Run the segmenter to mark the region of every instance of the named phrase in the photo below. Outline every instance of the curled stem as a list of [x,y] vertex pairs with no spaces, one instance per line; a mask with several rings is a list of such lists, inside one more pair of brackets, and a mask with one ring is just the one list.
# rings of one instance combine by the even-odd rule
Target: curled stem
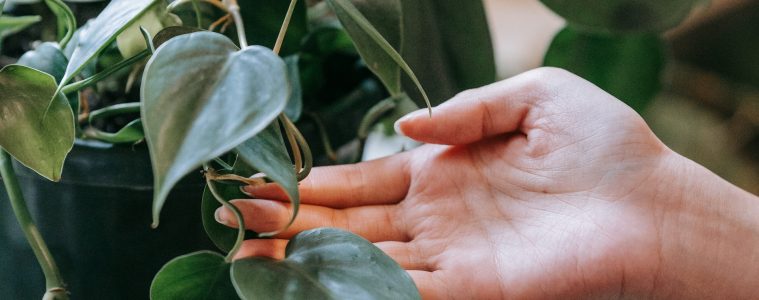
[[[238,208],[227,200],[222,197],[216,188],[214,180],[210,177],[206,175],[206,182],[208,186],[210,191],[216,200],[221,204],[227,208],[232,211],[236,218],[238,226],[238,231],[235,243],[232,249],[230,250],[224,260],[230,263],[239,250],[244,240],[245,236],[245,229],[244,220],[241,213]],[[210,173],[214,171],[209,165],[205,164],[204,169]]]
[[295,143],[290,144],[292,148],[294,153],[299,149],[301,150],[303,157],[304,165],[300,168],[297,169],[297,174],[298,182],[306,178],[310,172],[313,166],[313,159],[310,147],[305,139],[302,134],[290,119],[285,116],[287,115],[281,114],[280,119],[283,123],[286,132],[293,135],[295,139]]
[[65,285],[54,259],[34,222],[24,199],[14,170],[12,164],[12,157],[0,147],[0,171],[13,211],[20,226],[29,244],[32,249],[45,277],[47,291],[60,299],[68,299],[68,295],[65,289]]
[[[59,42],[60,48],[64,49],[71,39],[76,29],[76,20],[74,15],[70,8],[64,3],[60,0],[46,0],[45,2],[47,5],[54,13],[59,20],[58,23],[61,24],[65,24],[65,33]],[[61,18],[63,19],[61,23]]]

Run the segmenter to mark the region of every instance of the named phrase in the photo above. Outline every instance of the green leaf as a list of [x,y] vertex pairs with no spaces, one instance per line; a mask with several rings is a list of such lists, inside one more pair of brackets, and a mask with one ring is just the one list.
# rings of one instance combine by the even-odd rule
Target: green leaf
[[684,20],[697,4],[707,2],[706,0],[671,0],[667,1],[655,0],[541,0],[541,2],[568,21],[573,26],[582,27],[586,30],[609,32],[662,32],[675,26]]
[[295,236],[286,246],[286,259],[281,262],[263,258],[252,258],[234,261],[231,270],[232,280],[239,296],[244,299],[421,299],[411,278],[398,264],[367,240],[348,232],[327,228],[323,228],[302,232]]
[[97,18],[91,21],[87,31],[82,33],[78,38],[77,44],[69,60],[69,64],[60,86],[66,84],[72,78],[80,72],[88,63],[105,49],[123,31],[139,18],[154,5],[164,2],[160,0],[113,0],[106,6]]
[[57,43],[49,42],[44,42],[38,46],[35,50],[27,52],[19,58],[17,64],[33,68],[51,75],[55,78],[56,82],[60,82],[65,72],[68,60],[60,48]]
[[143,77],[141,95],[143,105],[141,111],[152,162],[155,181],[155,190],[153,208],[154,226],[157,226],[161,208],[170,189],[186,174],[197,168],[203,163],[221,155],[254,136],[265,128],[283,111],[289,95],[285,62],[269,49],[258,46],[251,46],[239,51],[231,40],[221,34],[209,32],[198,32],[180,36],[170,40],[157,50],[147,65]]
[[287,66],[290,90],[290,96],[284,113],[294,122],[298,121],[302,113],[303,105],[303,93],[300,80],[299,58],[296,54],[285,58],[284,60]]
[[[0,146],[20,162],[49,180],[59,181],[65,158],[74,145],[74,116],[65,96],[60,93],[56,93],[56,82],[52,76],[28,67],[17,65],[9,65],[0,70],[0,134]],[[45,116],[45,112],[50,102],[50,108]]]
[[[419,90],[431,112],[431,105],[426,93],[412,70],[390,43],[375,27],[350,0],[327,0],[328,4],[331,6],[338,18],[354,41],[359,52],[369,67],[381,80],[392,95],[401,93],[400,75],[398,68],[406,73]],[[400,3],[396,0],[386,2],[395,4],[389,6],[383,1],[366,2],[366,9],[374,12],[370,15],[382,16],[391,20],[396,16],[400,21]]]
[[664,47],[660,38],[655,34],[612,35],[594,34],[580,31],[570,27],[566,27],[555,37],[545,57],[544,65],[564,68],[590,81],[625,102],[640,113],[660,89],[660,76],[663,69],[665,58]]
[[0,16],[2,16],[5,2],[5,0],[0,0]]
[[[442,0],[404,0],[403,5],[403,47],[401,53],[419,79],[423,86],[435,86],[428,90],[433,106],[439,104],[461,91],[486,85],[496,81],[495,58],[487,20],[482,1]],[[402,83],[407,93],[419,106],[423,104],[421,95],[413,89],[413,82],[404,79]]]
[[90,123],[95,120],[108,118],[109,117],[123,114],[136,113],[140,112],[140,108],[141,104],[138,102],[129,102],[127,103],[121,103],[106,107],[96,110],[90,112],[89,117],[89,121]]
[[[273,47],[278,36],[284,18],[288,9],[290,2],[289,0],[247,0],[243,1],[238,1],[247,39],[250,44],[262,45],[269,48]],[[307,10],[306,1],[300,0],[296,4],[280,53],[281,56],[288,56],[298,51],[302,40],[308,32]]]
[[[238,230],[218,223],[215,219],[215,211],[222,206],[215,198],[207,186],[206,186],[203,193],[201,207],[203,227],[206,233],[213,243],[220,249],[226,253],[232,249],[236,241]],[[237,185],[217,184],[215,186],[222,197],[227,200],[238,199],[245,199],[249,197],[242,193]]]
[[85,130],[85,136],[94,139],[113,144],[128,143],[134,143],[144,139],[144,134],[141,120],[137,119],[129,123],[115,133],[111,133],[105,132],[92,128]]
[[[297,215],[300,204],[298,186],[298,182],[295,170],[282,139],[282,135],[279,129],[279,124],[275,122],[270,125],[266,129],[234,149],[238,154],[238,159],[260,172],[265,174],[265,176],[280,185],[287,193],[292,204],[293,209],[293,213],[288,226],[292,223]],[[261,233],[260,236],[267,236],[272,235],[272,233]]]
[[191,27],[179,26],[171,26],[163,29],[156,34],[153,38],[153,43],[156,49],[172,38],[182,35],[191,33],[196,32],[203,31],[200,29]]
[[172,300],[176,299],[195,300],[239,299],[230,281],[230,264],[225,261],[224,257],[216,253],[208,251],[200,251],[175,258],[162,267],[153,280],[150,289],[150,300]]
[[19,32],[36,23],[41,20],[41,16],[22,16],[18,17],[12,16],[0,16],[0,51],[2,48],[2,41],[7,37],[14,34]]

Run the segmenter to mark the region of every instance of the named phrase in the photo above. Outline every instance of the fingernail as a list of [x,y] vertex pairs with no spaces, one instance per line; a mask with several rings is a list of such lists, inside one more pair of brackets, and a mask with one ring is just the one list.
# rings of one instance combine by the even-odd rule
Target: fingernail
[[394,128],[395,132],[401,135],[406,136],[408,136],[402,131],[401,127],[401,123],[406,122],[421,115],[425,114],[428,110],[422,109],[409,113],[402,117],[394,123]]
[[250,186],[241,186],[239,189],[241,193],[242,193],[251,198],[255,198],[255,196],[253,194],[253,192],[254,188]]
[[228,222],[224,219],[222,219],[221,215],[223,207],[220,207],[215,211],[214,216],[215,220],[219,223],[224,225],[228,225]]

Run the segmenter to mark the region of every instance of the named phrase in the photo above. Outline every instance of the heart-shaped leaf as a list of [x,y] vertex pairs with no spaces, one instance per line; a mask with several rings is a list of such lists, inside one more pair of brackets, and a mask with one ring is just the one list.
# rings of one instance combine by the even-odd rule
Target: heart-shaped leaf
[[281,262],[263,258],[249,258],[233,262],[231,273],[233,282],[239,296],[244,299],[421,299],[418,291],[410,276],[398,264],[370,242],[351,233],[335,229],[323,228],[298,233],[286,246],[286,259]]
[[27,66],[52,75],[58,83],[63,78],[68,62],[68,60],[57,44],[52,42],[46,42],[39,45],[35,50],[27,52],[19,58],[17,64]]
[[633,1],[625,0],[541,0],[541,2],[568,21],[572,25],[595,31],[614,31],[629,32],[634,31],[661,32],[677,25],[689,14],[694,6],[700,3],[709,2],[704,0],[637,0]]
[[176,299],[195,300],[239,299],[230,280],[230,263],[226,262],[223,256],[209,251],[200,251],[175,258],[162,267],[153,280],[150,289],[150,299],[155,300],[172,300]]
[[[201,205],[202,219],[203,226],[206,233],[213,243],[221,250],[228,253],[233,247],[237,238],[238,230],[218,223],[215,219],[215,211],[222,206],[212,194],[207,186],[203,192]],[[241,199],[250,198],[242,193],[238,185],[217,184],[215,186],[220,195],[226,200]]]
[[[397,95],[402,92],[400,70],[404,71],[416,86],[422,95],[427,105],[431,110],[431,105],[426,93],[414,73],[398,52],[365,15],[349,0],[327,0],[340,21],[353,40],[359,52],[369,67],[380,79],[392,95]],[[375,1],[366,2],[361,7],[371,15],[391,20],[398,20],[390,22],[400,22],[400,4],[399,0]],[[398,44],[402,39],[399,28],[397,35],[389,34],[390,39],[398,39]],[[394,26],[386,21],[375,22],[383,27]]]
[[86,31],[81,33],[77,40],[77,44],[69,60],[69,64],[64,75],[61,85],[65,84],[82,70],[87,64],[90,61],[100,53],[124,30],[139,18],[154,5],[164,2],[161,0],[113,0],[107,5],[96,19],[92,20]]
[[[284,18],[288,10],[290,0],[246,0],[244,1],[238,1],[245,29],[247,39],[250,44],[254,44],[261,45],[272,48],[278,36]],[[280,55],[287,56],[297,52],[300,47],[301,41],[308,32],[307,7],[306,1],[300,0],[296,5],[282,45]]]
[[547,66],[553,66],[566,69],[592,82],[629,105],[637,111],[642,111],[659,90],[661,82],[660,76],[664,66],[665,57],[664,46],[660,38],[654,34],[611,35],[590,33],[577,30],[569,26],[557,34],[547,52],[544,63]]
[[[73,146],[74,140],[74,115],[65,95],[56,92],[56,83],[54,78],[47,74],[25,66],[15,65],[9,65],[0,70],[0,134],[0,146],[23,164],[49,180],[58,181],[62,171],[64,160]],[[49,110],[45,113],[50,103]]]
[[230,150],[259,133],[283,111],[289,96],[287,73],[285,62],[270,50],[259,46],[250,46],[240,51],[231,40],[221,34],[209,32],[198,32],[180,36],[170,40],[157,50],[147,65],[143,77],[141,92],[143,106],[141,111],[155,176],[155,190],[153,208],[154,226],[157,226],[161,208],[170,189],[185,175],[202,164]]
[[[279,124],[275,122],[266,129],[234,149],[238,154],[238,159],[244,162],[258,171],[264,173],[267,177],[280,185],[288,195],[292,204],[293,212],[289,225],[294,220],[297,215],[300,202],[299,199],[298,182],[294,167],[290,160],[279,129]],[[264,236],[270,235],[273,233],[260,233]]]

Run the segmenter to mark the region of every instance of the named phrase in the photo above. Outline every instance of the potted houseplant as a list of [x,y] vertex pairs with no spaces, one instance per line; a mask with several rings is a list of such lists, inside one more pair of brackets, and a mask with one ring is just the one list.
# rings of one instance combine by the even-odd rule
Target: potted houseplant
[[[8,217],[5,253],[26,253],[2,256],[12,272],[39,272],[15,263],[37,257],[45,274],[46,297],[67,299],[66,275],[71,274],[73,297],[144,298],[157,262],[185,252],[211,247],[199,234],[202,223],[214,244],[227,253],[227,257],[209,252],[197,252],[169,262],[154,279],[151,296],[159,299],[212,291],[218,295],[249,297],[282,292],[257,282],[236,281],[230,259],[245,232],[227,229],[212,222],[212,211],[239,195],[239,185],[271,180],[288,190],[297,210],[297,181],[306,176],[314,158],[324,163],[357,161],[368,136],[386,136],[386,124],[409,110],[428,103],[419,82],[439,85],[428,97],[435,104],[461,90],[494,81],[494,63],[481,2],[461,4],[456,1],[360,1],[334,0],[319,2],[259,0],[251,1],[116,0],[109,3],[84,4],[47,0],[37,7],[48,7],[55,41],[43,43],[0,71],[0,140],[3,183],[10,203],[3,215],[15,214],[24,232],[23,236]],[[386,284],[395,286],[402,297],[415,297],[415,288],[403,271],[368,242],[344,232],[323,230],[305,233],[301,239],[305,250],[318,245],[310,244],[316,236],[348,250],[360,246],[356,255],[383,262],[370,272],[356,274],[356,281],[344,283],[369,292]],[[251,270],[288,277],[286,272],[272,271],[267,261],[247,261],[234,268],[243,274]],[[99,5],[102,10],[93,21],[77,20],[69,6]],[[167,203],[158,234],[146,231],[151,206],[156,227],[163,204]],[[26,237],[34,251],[18,252]],[[463,23],[471,29],[464,35],[458,30]],[[16,285],[30,284],[28,280],[13,280]],[[30,17],[21,26],[40,20]],[[47,248],[43,236],[53,241]],[[463,41],[474,39],[476,47]],[[203,275],[227,274],[218,278]],[[204,176],[196,175],[202,165]],[[418,69],[418,79],[410,69]]]

